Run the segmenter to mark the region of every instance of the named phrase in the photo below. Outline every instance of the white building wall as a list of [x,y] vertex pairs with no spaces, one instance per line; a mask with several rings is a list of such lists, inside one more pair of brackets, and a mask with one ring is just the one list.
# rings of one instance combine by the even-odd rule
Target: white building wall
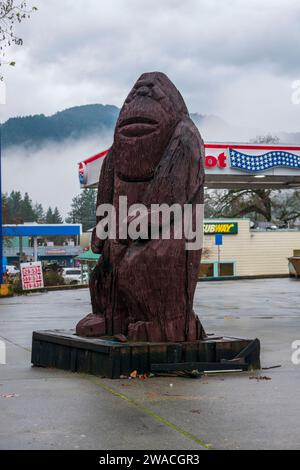
[[[247,219],[230,219],[230,221],[238,222],[238,235],[223,235],[223,244],[221,247],[221,262],[235,262],[235,275],[239,276],[250,275],[277,275],[289,273],[288,264],[288,257],[293,256],[294,250],[300,250],[300,231],[266,231],[260,232],[254,231],[250,231],[250,221]],[[215,245],[215,237],[211,235],[204,235],[204,243],[205,253],[202,259],[202,263],[209,262],[216,262],[218,259],[218,249]],[[213,219],[206,222],[228,222],[228,219]]]

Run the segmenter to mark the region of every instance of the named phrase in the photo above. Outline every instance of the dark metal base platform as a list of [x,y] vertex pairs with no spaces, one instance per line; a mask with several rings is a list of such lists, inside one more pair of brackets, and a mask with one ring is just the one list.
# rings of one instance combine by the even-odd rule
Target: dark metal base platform
[[95,339],[76,336],[73,330],[34,331],[32,346],[32,364],[36,366],[61,369],[76,372],[89,373],[95,375],[113,379],[118,378],[122,375],[127,376],[135,370],[139,374],[154,372],[164,372],[182,370],[189,371],[196,370],[200,371],[223,370],[247,370],[260,368],[260,343],[258,339],[253,340],[238,338],[209,336],[207,340],[202,341],[179,343],[121,343],[110,338]]

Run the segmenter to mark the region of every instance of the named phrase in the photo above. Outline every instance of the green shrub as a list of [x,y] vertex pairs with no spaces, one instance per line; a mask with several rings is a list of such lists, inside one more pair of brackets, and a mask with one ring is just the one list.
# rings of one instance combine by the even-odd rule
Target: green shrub
[[56,286],[63,285],[65,284],[64,280],[62,276],[59,272],[55,271],[49,271],[45,273],[44,274],[44,285],[45,287],[52,286]]

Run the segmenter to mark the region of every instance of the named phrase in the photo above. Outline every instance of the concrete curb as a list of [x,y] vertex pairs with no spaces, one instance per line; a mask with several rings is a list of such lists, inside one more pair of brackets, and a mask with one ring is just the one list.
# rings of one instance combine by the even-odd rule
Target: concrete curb
[[15,294],[18,295],[25,295],[35,293],[45,293],[53,291],[63,291],[68,290],[66,291],[73,290],[84,289],[88,288],[88,285],[65,285],[61,286],[48,286],[40,289],[36,289],[24,291]]
[[290,277],[291,279],[295,277],[288,275],[290,274],[275,274],[273,275],[259,275],[239,276],[218,277],[210,278],[199,278],[197,282],[201,282],[228,281],[251,280],[260,279],[271,279],[288,278]]
[[[244,276],[235,276],[208,278],[199,278],[197,282],[211,282],[232,281],[248,280],[267,279],[274,279],[287,278],[296,279],[288,274],[279,274],[277,275],[266,275]],[[49,286],[42,289],[37,289],[25,291],[15,295],[24,295],[34,293],[45,293],[53,291],[58,291],[86,289],[90,286],[84,285],[78,284],[80,285],[71,285],[53,286]]]

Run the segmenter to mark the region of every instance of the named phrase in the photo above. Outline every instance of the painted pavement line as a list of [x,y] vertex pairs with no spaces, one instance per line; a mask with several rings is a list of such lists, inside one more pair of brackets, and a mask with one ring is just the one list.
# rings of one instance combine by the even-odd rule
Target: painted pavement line
[[128,397],[125,395],[106,385],[97,380],[95,380],[91,377],[88,377],[88,379],[104,390],[113,395],[125,401],[133,406],[137,407],[141,411],[142,411],[153,418],[157,421],[165,425],[180,434],[184,437],[190,440],[195,442],[204,449],[208,450],[211,449],[211,445],[206,444],[194,435],[175,424],[165,419],[145,406],[139,403],[133,399]]
[[[153,418],[157,421],[161,423],[180,434],[184,437],[196,443],[204,449],[209,450],[211,449],[211,445],[206,444],[198,438],[191,433],[185,430],[179,426],[165,419],[143,405],[132,399],[120,393],[108,386],[100,382],[93,379],[93,376],[88,376],[85,374],[79,374],[84,375],[86,379],[100,387],[107,392],[123,400],[142,411]],[[30,348],[26,348],[3,337],[2,338],[6,341],[28,352],[32,352]]]
[[3,341],[13,345],[24,350],[29,353],[31,353],[31,348],[28,348],[17,343],[7,338],[0,335],[0,339],[4,340]]

